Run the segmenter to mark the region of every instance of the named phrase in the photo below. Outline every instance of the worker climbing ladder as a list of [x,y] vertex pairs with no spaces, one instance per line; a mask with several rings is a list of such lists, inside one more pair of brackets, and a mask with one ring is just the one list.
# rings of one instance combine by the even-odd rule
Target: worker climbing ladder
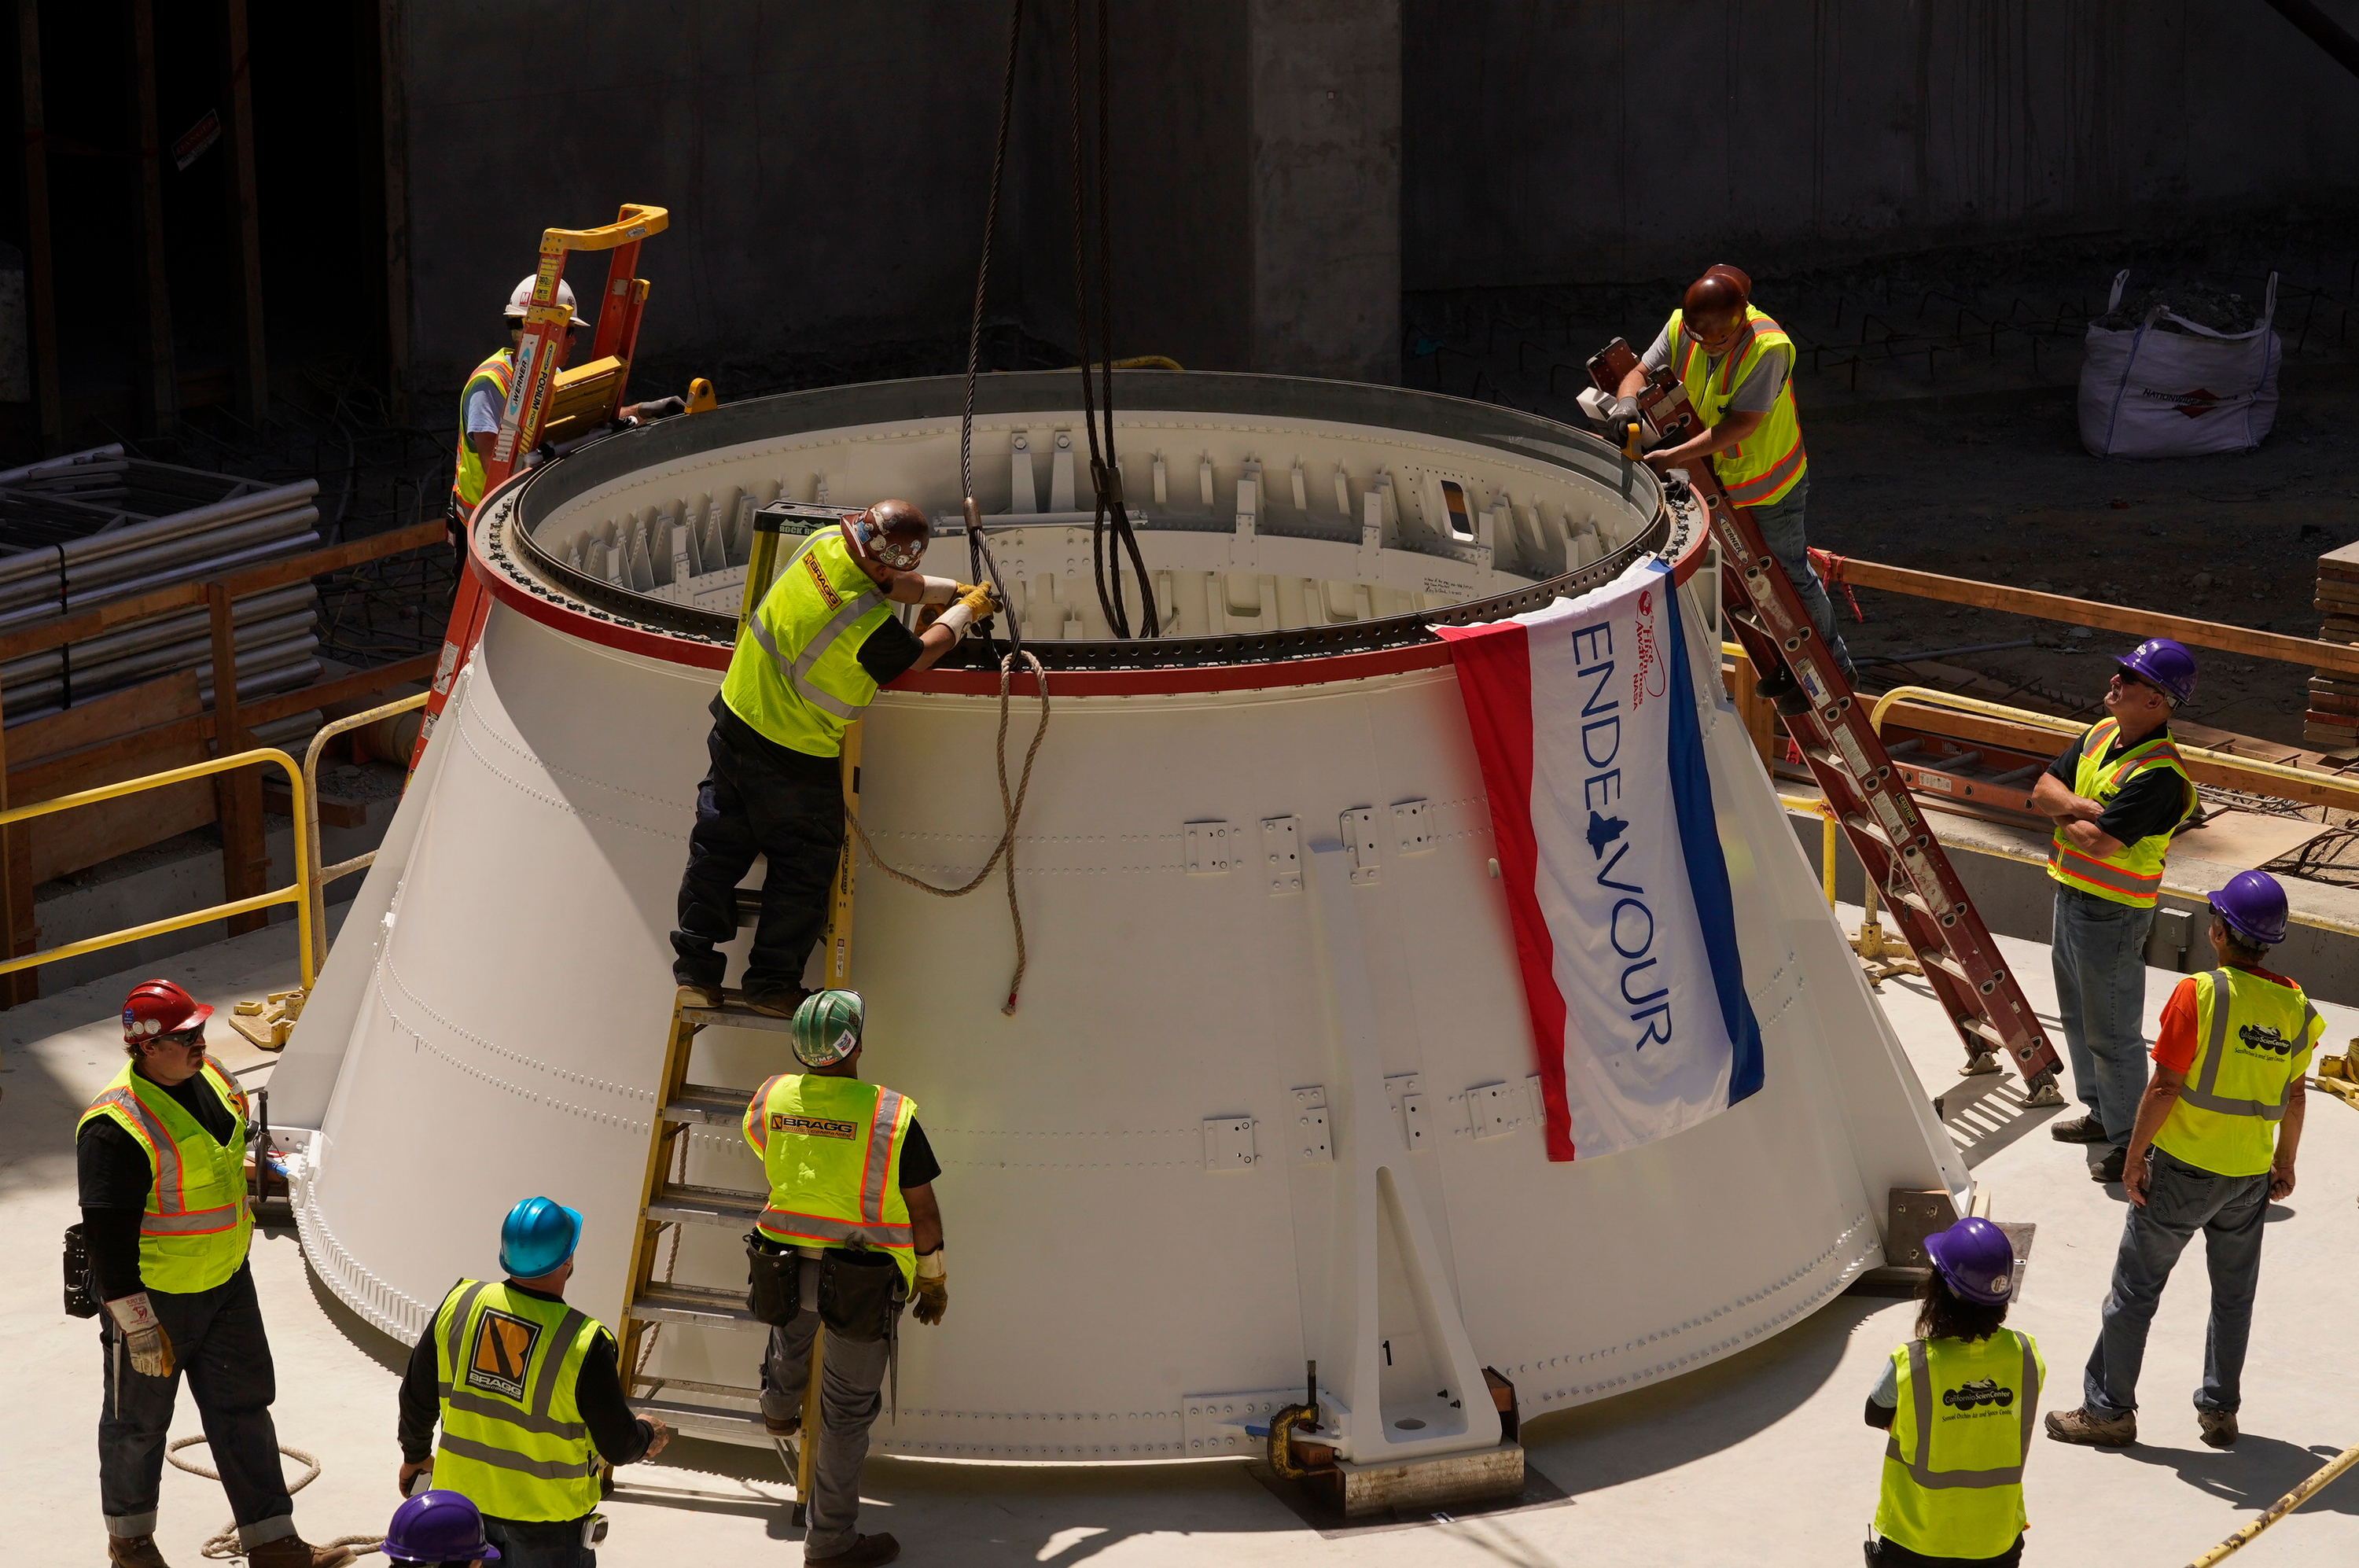
[[[1666,481],[1676,501],[1691,498],[1707,514],[1719,551],[1723,610],[1755,670],[1765,672],[1757,690],[1774,703],[1843,831],[1965,1045],[1968,1073],[1998,1071],[1995,1052],[2004,1051],[2023,1076],[2030,1105],[2060,1105],[2059,1058],[1860,704],[1747,510],[1734,507],[1706,463]],[[1679,381],[1665,368],[1651,374],[1625,431],[1625,460],[1636,461],[1642,433],[1672,443],[1699,433],[1701,425]],[[1588,363],[1592,380],[1610,398],[1640,361],[1625,341],[1617,339]]]
[[[485,501],[511,478],[544,439],[569,439],[617,418],[626,397],[629,369],[650,285],[635,275],[642,242],[668,227],[668,212],[660,207],[625,203],[615,223],[585,231],[547,229],[540,244],[532,296],[516,357],[509,394],[493,453],[484,463]],[[462,570],[437,671],[431,683],[408,768],[414,771],[462,669],[480,639],[490,607],[490,593],[469,571]],[[612,253],[589,362],[571,370],[558,367],[573,313],[557,296],[570,252],[602,250]]]

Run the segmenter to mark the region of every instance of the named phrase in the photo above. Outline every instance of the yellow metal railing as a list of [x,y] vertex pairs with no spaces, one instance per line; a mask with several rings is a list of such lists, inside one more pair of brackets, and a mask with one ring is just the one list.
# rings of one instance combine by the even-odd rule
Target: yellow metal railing
[[308,801],[303,776],[293,757],[278,748],[256,748],[0,811],[0,828],[20,822],[253,765],[276,764],[288,774],[295,846],[297,879],[286,887],[87,938],[22,956],[0,959],[0,975],[286,903],[296,905],[301,986],[308,992],[314,981],[314,933],[308,893],[312,886]]
[[308,817],[299,822],[298,833],[305,833],[308,822],[309,879],[308,900],[313,929],[323,940],[327,931],[324,906],[324,887],[331,882],[372,866],[377,855],[375,848],[330,866],[322,864],[318,803],[319,765],[325,744],[335,735],[361,728],[397,713],[425,706],[431,693],[422,690],[408,696],[322,725],[310,741],[302,768]]

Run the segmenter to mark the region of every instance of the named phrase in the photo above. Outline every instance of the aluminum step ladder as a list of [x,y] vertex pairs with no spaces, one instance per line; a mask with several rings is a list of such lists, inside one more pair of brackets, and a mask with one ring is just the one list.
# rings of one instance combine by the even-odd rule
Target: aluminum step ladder
[[[1707,513],[1718,550],[1723,614],[1761,679],[1758,692],[1771,700],[1871,881],[1964,1044],[1966,1074],[1999,1071],[1995,1053],[2004,1051],[2022,1076],[2030,1105],[2060,1105],[2060,1058],[1888,755],[1846,679],[1747,511],[1734,507],[1704,461],[1666,481],[1674,501],[1691,499]],[[1643,435],[1675,444],[1702,429],[1679,381],[1663,368],[1636,397],[1639,417],[1625,430],[1624,461],[1636,462]],[[1610,398],[1639,360],[1618,338],[1588,363],[1593,383]]]

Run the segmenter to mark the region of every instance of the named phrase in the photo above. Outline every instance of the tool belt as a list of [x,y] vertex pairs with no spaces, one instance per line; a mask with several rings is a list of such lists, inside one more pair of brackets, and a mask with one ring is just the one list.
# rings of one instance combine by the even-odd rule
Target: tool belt
[[781,1327],[793,1320],[800,1310],[802,1257],[796,1248],[781,1246],[756,1232],[745,1235],[749,1271],[748,1311],[757,1322]]
[[65,1229],[63,1239],[63,1309],[70,1316],[87,1319],[98,1315],[101,1306],[92,1267],[84,1225],[78,1223]]

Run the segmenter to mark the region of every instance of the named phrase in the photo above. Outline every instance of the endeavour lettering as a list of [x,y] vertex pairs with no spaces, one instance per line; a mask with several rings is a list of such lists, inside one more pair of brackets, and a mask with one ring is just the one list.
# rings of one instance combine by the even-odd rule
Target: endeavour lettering
[[[1582,798],[1590,812],[1587,839],[1598,866],[1594,881],[1599,887],[1624,895],[1610,907],[1606,934],[1613,950],[1625,963],[1619,977],[1619,994],[1638,1033],[1631,1049],[1671,1042],[1673,1036],[1668,980],[1647,973],[1660,964],[1652,952],[1657,924],[1643,884],[1617,879],[1615,874],[1629,853],[1626,820],[1597,810],[1621,793],[1621,773],[1614,765],[1621,744],[1621,698],[1613,694],[1616,665],[1610,621],[1576,628],[1571,635],[1576,658],[1589,661],[1576,669],[1576,677],[1586,694],[1581,713],[1582,757],[1592,770],[1582,780]],[[1661,657],[1651,642],[1648,621],[1641,620],[1639,664],[1632,678],[1631,701],[1634,707],[1647,695],[1661,695]]]

